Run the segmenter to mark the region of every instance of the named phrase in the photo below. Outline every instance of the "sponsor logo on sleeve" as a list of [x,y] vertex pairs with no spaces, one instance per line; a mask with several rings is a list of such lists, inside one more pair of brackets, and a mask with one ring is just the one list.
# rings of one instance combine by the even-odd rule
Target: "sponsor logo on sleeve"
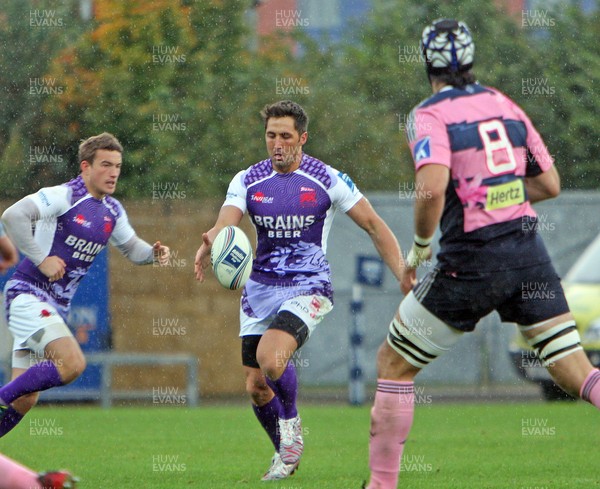
[[50,203],[46,195],[43,191],[40,191],[38,194],[41,201],[48,207],[50,206]]
[[422,160],[431,157],[430,138],[429,136],[421,139],[415,144],[413,152],[414,161],[417,163]]
[[339,178],[347,184],[349,188],[353,191],[355,190],[355,185],[351,178],[345,173],[339,172],[338,174]]

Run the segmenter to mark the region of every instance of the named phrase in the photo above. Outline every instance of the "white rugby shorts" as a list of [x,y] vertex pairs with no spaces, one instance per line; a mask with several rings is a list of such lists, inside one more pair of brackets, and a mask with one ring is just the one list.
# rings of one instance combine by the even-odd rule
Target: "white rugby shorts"
[[35,358],[40,360],[44,358],[44,352],[46,345],[52,341],[64,337],[74,336],[54,306],[30,294],[20,294],[10,303],[8,328],[13,336],[13,368],[27,368],[31,366],[30,358],[14,354],[14,352],[21,350],[30,350],[35,354]]
[[240,310],[240,336],[255,335],[263,335],[279,311],[288,311],[297,316],[307,325],[310,336],[316,327],[333,308],[333,304],[327,297],[317,294],[308,294],[309,289],[305,290],[301,287],[292,287],[284,289],[251,282],[250,287],[246,286],[247,298],[252,310],[252,315],[247,315],[242,306]]

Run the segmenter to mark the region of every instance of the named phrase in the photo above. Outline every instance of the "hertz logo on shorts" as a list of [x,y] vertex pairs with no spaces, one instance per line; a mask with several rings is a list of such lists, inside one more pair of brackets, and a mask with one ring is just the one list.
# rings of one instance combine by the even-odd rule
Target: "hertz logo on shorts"
[[489,187],[487,191],[486,204],[486,210],[492,210],[505,208],[525,202],[525,194],[523,181],[519,179],[514,181],[499,185]]

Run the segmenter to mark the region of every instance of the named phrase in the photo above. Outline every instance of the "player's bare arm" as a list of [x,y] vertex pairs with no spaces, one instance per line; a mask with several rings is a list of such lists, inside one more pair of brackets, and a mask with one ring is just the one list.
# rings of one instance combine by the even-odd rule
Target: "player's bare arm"
[[450,174],[448,167],[440,164],[430,164],[422,167],[417,171],[415,178],[415,188],[417,189],[415,201],[415,240],[407,258],[407,264],[401,280],[402,291],[407,294],[416,283],[416,269],[422,262],[431,258],[431,250],[430,243],[439,224],[445,203],[445,193],[449,182]]
[[227,205],[221,208],[215,225],[207,232],[202,235],[203,241],[196,254],[195,261],[195,276],[197,281],[204,282],[204,270],[209,266],[210,260],[210,252],[212,243],[220,230],[227,226],[238,226],[243,216],[243,213],[238,207]]
[[347,214],[355,223],[368,233],[377,251],[396,278],[400,282],[404,268],[404,262],[398,241],[387,224],[375,211],[368,200],[363,197],[359,202],[350,209]]
[[415,188],[419,190],[416,192],[415,209],[415,234],[424,238],[429,238],[433,236],[439,224],[444,207],[446,190],[449,182],[450,174],[448,167],[436,164],[430,164],[424,166],[417,171]]
[[554,198],[558,196],[560,192],[560,177],[554,165],[549,170],[538,175],[538,176],[525,178],[525,185],[529,201],[533,203],[548,199]]

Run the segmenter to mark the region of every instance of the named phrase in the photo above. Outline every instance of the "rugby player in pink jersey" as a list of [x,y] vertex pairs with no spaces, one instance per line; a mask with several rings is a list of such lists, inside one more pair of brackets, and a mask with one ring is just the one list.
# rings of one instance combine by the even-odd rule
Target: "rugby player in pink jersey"
[[[371,415],[370,462],[371,476],[368,489],[392,489],[397,487],[402,452],[412,425],[414,408],[414,377],[433,360],[448,350],[464,333],[472,331],[479,319],[496,309],[503,321],[515,323],[557,383],[567,392],[600,407],[600,370],[594,369],[582,349],[579,336],[560,283],[541,238],[536,231],[536,213],[530,204],[557,196],[560,191],[560,180],[552,158],[526,114],[510,99],[495,89],[478,84],[473,74],[474,44],[467,25],[450,19],[441,19],[424,28],[421,46],[433,95],[418,105],[411,113],[406,129],[416,169],[415,237],[400,284],[406,295],[390,325],[388,336],[377,354],[378,376],[377,390]],[[435,268],[417,283],[416,268],[431,255],[430,243],[439,224],[441,230],[440,247]],[[531,283],[542,284],[553,292],[553,300],[524,298],[522,288]]]
[[123,147],[112,134],[104,133],[87,139],[80,144],[78,158],[81,172],[79,176],[61,185],[43,188],[12,205],[2,214],[2,222],[10,239],[25,256],[6,285],[4,292],[8,327],[14,339],[12,363],[12,380],[0,388],[0,438],[14,428],[37,402],[40,391],[67,384],[79,377],[86,365],[84,356],[78,343],[66,323],[72,299],[81,280],[85,276],[95,257],[109,242],[116,246],[129,260],[138,265],[156,263],[167,265],[169,258],[169,249],[158,241],[152,245],[139,238],[131,226],[122,205],[112,197],[121,170]]
[[270,438],[276,451],[263,480],[283,479],[292,474],[298,466],[303,450],[302,428],[296,405],[297,383],[295,367],[289,360],[293,353],[302,346],[334,304],[329,265],[325,257],[327,238],[336,210],[344,212],[360,227],[368,233],[380,255],[399,281],[404,264],[396,238],[349,177],[302,151],[307,139],[308,118],[303,108],[292,101],[281,101],[265,107],[262,113],[265,125],[266,146],[269,157],[238,173],[233,179],[214,227],[203,235],[203,243],[197,253],[195,263],[196,278],[202,281],[209,262],[211,243],[224,226],[239,224],[246,211],[257,232],[257,248],[252,273],[243,291],[240,310],[243,366],[246,379],[246,387],[256,416]]

